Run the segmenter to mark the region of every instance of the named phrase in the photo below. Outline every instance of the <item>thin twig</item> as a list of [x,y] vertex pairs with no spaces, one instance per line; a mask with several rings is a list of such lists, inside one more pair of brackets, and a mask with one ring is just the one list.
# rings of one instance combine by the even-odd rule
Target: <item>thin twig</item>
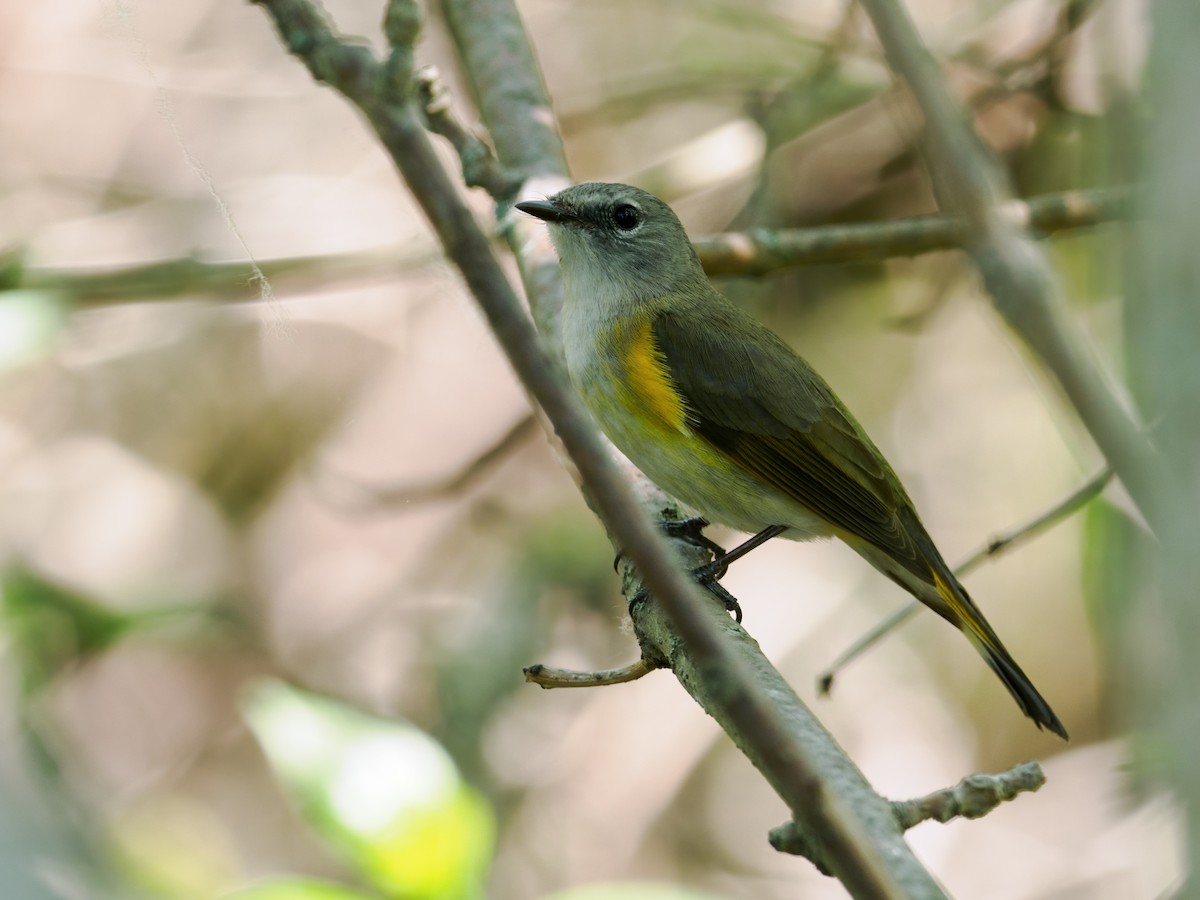
[[[954,569],[955,575],[962,578],[983,563],[1029,541],[1070,516],[1101,493],[1114,476],[1112,470],[1106,467],[1053,506],[1024,524],[992,538]],[[829,694],[836,677],[852,662],[922,608],[922,603],[913,600],[879,623],[859,638],[836,659],[818,678],[818,689],[821,694]]]
[[965,245],[979,269],[997,311],[1054,375],[1079,416],[1153,529],[1157,530],[1157,511],[1164,498],[1160,462],[1134,417],[1118,397],[1087,342],[1068,319],[1052,270],[1034,243],[1000,211],[1012,194],[1000,167],[985,148],[947,87],[938,63],[923,44],[910,17],[899,0],[860,0],[872,21],[891,68],[906,80],[925,116],[925,139],[930,179],[944,213],[962,220],[966,233]]
[[434,502],[458,495],[472,486],[516,449],[540,430],[534,414],[527,414],[517,421],[500,437],[467,463],[451,474],[431,481],[384,486],[366,484],[324,467],[313,473],[313,480],[319,492],[334,505],[346,511],[368,513]]
[[545,689],[561,688],[600,687],[631,682],[639,679],[662,666],[658,663],[641,656],[636,662],[620,668],[590,672],[575,671],[536,664],[526,667],[523,671],[527,682],[536,684]]
[[943,823],[959,817],[974,819],[984,816],[1002,803],[1013,799],[1021,793],[1039,790],[1045,783],[1045,776],[1038,762],[1026,762],[1000,774],[974,774],[965,778],[956,785],[913,800],[893,802],[892,807],[901,827],[906,830],[924,821],[933,820]]
[[[715,276],[759,275],[794,266],[875,261],[962,247],[962,225],[949,217],[932,215],[896,219],[887,222],[821,226],[799,229],[761,229],[696,237],[693,243],[708,274]],[[81,269],[22,266],[15,255],[0,256],[0,287],[45,290],[64,295],[74,305],[100,305],[205,293],[233,301],[258,295],[258,287],[250,282],[248,262],[209,262],[189,257],[119,268]],[[440,259],[432,247],[390,247],[373,250],[259,261],[264,274],[274,285],[286,279],[320,279],[322,286],[399,276]],[[1015,223],[1046,236],[1130,218],[1133,203],[1128,188],[1102,188],[1048,194],[1010,202],[1004,207]],[[444,135],[458,128],[464,174],[476,155],[491,150],[448,113],[429,119],[430,127]],[[497,199],[509,195],[511,174],[497,165],[491,174],[475,174],[475,179]]]
[[[793,266],[871,261],[963,247],[969,235],[961,220],[948,216],[930,215],[879,222],[777,230],[761,229],[696,238],[694,244],[707,273],[713,276],[760,275]],[[1130,191],[1122,188],[1102,188],[1050,194],[1005,203],[999,213],[1016,226],[1031,229],[1041,235],[1094,226],[1100,223],[1129,218],[1133,206]]]
[[[976,819],[988,814],[1002,803],[1013,799],[1021,793],[1036,791],[1047,781],[1040,765],[1035,762],[1026,762],[1000,774],[977,773],[966,777],[954,786],[937,791],[920,798],[904,801],[891,801],[892,811],[900,828],[907,830],[924,821],[935,820],[943,824],[957,817]],[[815,854],[819,857],[819,848],[813,847],[808,835],[793,822],[788,822],[771,830],[769,838],[773,847],[780,851],[812,859]]]
[[453,112],[449,92],[435,67],[427,66],[417,71],[416,76],[422,111],[429,129],[447,139],[455,149],[462,165],[464,180],[467,186],[484,188],[497,202],[511,202],[525,179],[519,174],[505,169],[499,162],[492,149],[485,141],[459,121]]
[[[96,306],[149,300],[154,301],[199,294],[226,301],[240,301],[257,297],[261,291],[246,260],[210,261],[186,257],[120,267],[63,267],[21,265],[16,253],[0,256],[0,289],[23,289],[55,293],[75,307]],[[263,276],[274,285],[319,280],[323,287],[338,282],[356,282],[398,277],[441,261],[442,257],[436,245],[392,247],[353,252],[258,260]]]
[[1031,540],[1070,516],[1103,492],[1112,479],[1114,474],[1111,468],[1105,467],[1057,504],[1023,525],[993,537],[955,568],[955,575],[961,578],[978,568],[981,564]]

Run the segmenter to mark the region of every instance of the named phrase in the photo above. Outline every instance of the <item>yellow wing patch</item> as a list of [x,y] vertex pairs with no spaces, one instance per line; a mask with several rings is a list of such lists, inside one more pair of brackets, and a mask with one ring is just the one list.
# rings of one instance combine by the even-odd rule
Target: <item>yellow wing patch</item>
[[656,342],[650,320],[634,325],[627,333],[623,349],[628,386],[634,397],[669,427],[687,433],[685,402],[678,391],[667,369],[665,357]]

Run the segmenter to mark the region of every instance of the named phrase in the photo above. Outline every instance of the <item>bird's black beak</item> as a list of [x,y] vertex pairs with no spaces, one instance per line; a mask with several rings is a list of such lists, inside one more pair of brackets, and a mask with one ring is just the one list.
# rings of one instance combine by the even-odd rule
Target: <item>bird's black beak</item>
[[515,203],[515,208],[530,215],[551,223],[565,223],[575,221],[578,217],[572,212],[562,208],[551,200],[532,200]]

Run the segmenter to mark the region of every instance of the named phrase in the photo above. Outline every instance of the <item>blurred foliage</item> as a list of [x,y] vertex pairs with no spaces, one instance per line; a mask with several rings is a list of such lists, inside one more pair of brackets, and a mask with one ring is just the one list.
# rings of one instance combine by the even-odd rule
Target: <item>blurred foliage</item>
[[[58,335],[66,319],[66,311],[60,297],[52,293],[18,290],[0,290],[0,373],[37,360],[52,349],[54,340]],[[4,271],[0,269],[0,280],[6,277]],[[13,279],[19,282],[19,269]]]
[[615,882],[606,884],[592,884],[549,895],[545,900],[715,900],[716,896],[710,893],[691,890],[669,885],[646,882]]
[[26,692],[31,693],[48,686],[64,667],[81,663],[110,646],[128,632],[156,617],[142,613],[120,614],[84,594],[51,583],[32,572],[15,567],[5,572],[1,586],[5,629],[19,658],[19,670],[23,676]]
[[1087,533],[1083,566],[1088,613],[1107,663],[1103,668],[1107,682],[1101,694],[1105,707],[1104,712],[1115,728],[1135,701],[1127,674],[1138,643],[1138,611],[1146,605],[1147,574],[1139,562],[1152,538],[1124,513],[1105,503],[1094,503],[1088,509],[1085,517]]
[[437,743],[412,726],[372,718],[329,700],[313,697],[279,683],[258,684],[248,695],[245,713],[266,754],[308,822],[340,851],[365,880],[388,897],[462,900],[480,897],[494,839],[491,811],[475,791],[462,782],[451,759]]
[[222,900],[378,900],[379,895],[364,893],[333,884],[312,880],[288,878],[269,881],[224,895]]

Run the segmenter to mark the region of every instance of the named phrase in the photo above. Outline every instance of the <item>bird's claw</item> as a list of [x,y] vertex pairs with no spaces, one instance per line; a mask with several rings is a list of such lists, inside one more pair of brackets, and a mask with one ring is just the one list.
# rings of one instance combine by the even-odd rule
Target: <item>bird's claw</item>
[[709,587],[722,579],[728,573],[728,564],[721,561],[722,556],[718,556],[715,560],[693,569],[693,575],[700,584]]
[[[708,551],[713,554],[714,560],[693,570],[693,577],[722,603],[727,611],[733,614],[736,622],[742,623],[742,610],[737,599],[717,582],[728,572],[728,564],[720,561],[728,554],[724,548],[704,535],[702,530],[711,523],[699,516],[676,520],[663,520],[660,524],[664,532],[670,537],[680,539],[691,545]],[[636,605],[649,599],[649,593],[643,588],[638,590],[630,600],[628,605],[631,612]],[[613,569],[617,572],[626,554],[623,549],[614,556]]]
[[712,581],[704,584],[708,591],[721,600],[727,612],[732,613],[736,623],[741,624],[743,616],[739,601],[716,581]]
[[703,529],[712,524],[707,520],[701,517],[689,517],[681,520],[665,520],[660,523],[663,530],[669,536],[678,538],[696,547],[707,550],[713,554],[716,559],[726,555],[726,550],[721,546],[703,534]]

